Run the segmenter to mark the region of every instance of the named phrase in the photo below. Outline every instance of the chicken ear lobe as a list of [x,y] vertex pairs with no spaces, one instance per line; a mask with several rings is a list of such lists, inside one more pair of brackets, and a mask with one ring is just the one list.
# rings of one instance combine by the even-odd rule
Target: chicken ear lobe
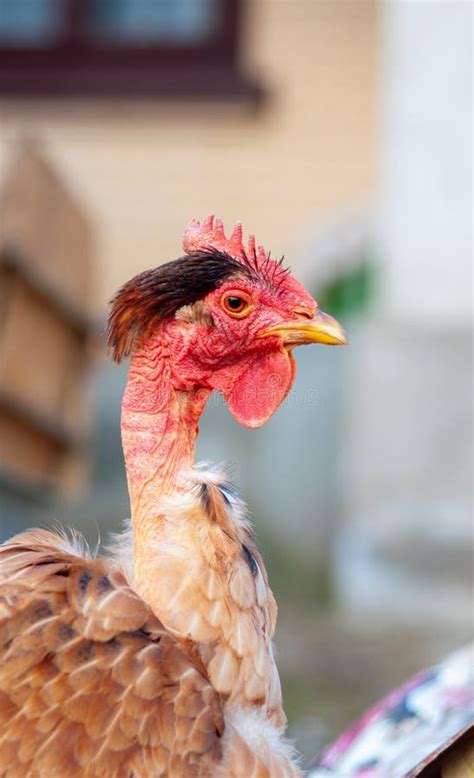
[[274,413],[290,391],[295,376],[295,363],[291,354],[285,350],[255,356],[246,366],[229,392],[225,394],[228,406],[235,419],[244,426],[251,428],[257,428],[263,425]]

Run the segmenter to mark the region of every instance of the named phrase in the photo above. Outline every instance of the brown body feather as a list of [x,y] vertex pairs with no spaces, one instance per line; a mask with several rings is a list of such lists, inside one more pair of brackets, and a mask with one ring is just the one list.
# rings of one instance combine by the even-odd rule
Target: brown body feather
[[26,533],[3,547],[0,553],[1,588],[0,599],[2,608],[0,642],[2,660],[0,674],[0,776],[20,778],[27,776],[112,776],[116,778],[149,775],[204,775],[206,766],[222,758],[223,717],[220,702],[204,674],[175,638],[166,632],[141,599],[130,589],[121,573],[107,560],[76,558],[54,546],[58,541],[50,533]]
[[111,560],[79,557],[64,549],[64,541],[51,532],[38,531],[21,534],[0,548],[0,777],[7,778],[141,778],[212,776],[235,778],[283,778],[299,774],[285,760],[275,759],[267,745],[251,748],[232,723],[225,724],[225,700],[215,691],[191,642],[178,639],[163,627],[140,597],[130,587],[118,565]]

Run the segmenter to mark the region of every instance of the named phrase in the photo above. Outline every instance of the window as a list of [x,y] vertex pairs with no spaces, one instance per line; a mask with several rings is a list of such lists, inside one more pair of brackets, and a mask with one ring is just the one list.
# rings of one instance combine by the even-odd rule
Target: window
[[238,35],[243,0],[0,0],[0,94],[20,96],[62,95],[200,97],[259,97],[259,89],[238,70]]
[[60,31],[60,21],[59,4],[56,0],[5,0],[0,0],[0,47],[35,46],[41,47],[54,44],[58,39]]
[[173,41],[180,44],[205,40],[215,32],[219,15],[219,4],[214,0],[164,0],[155,3],[148,0],[91,0],[87,8],[86,23],[91,36],[111,42],[140,45]]

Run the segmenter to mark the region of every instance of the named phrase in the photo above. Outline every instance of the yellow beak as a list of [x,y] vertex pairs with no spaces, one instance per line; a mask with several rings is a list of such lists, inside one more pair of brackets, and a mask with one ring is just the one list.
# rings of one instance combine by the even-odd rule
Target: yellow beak
[[312,319],[306,319],[280,323],[269,328],[260,333],[260,337],[266,337],[274,335],[280,336],[284,346],[290,347],[314,343],[318,343],[330,345],[345,345],[347,341],[346,333],[340,324],[332,317],[318,310]]

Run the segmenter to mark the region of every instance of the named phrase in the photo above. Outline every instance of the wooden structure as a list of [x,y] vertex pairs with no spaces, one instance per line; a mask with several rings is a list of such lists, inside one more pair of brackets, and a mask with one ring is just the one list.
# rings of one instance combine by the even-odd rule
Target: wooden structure
[[88,365],[88,343],[91,330],[87,314],[91,294],[92,240],[89,222],[52,167],[37,150],[27,147],[19,156],[0,196],[0,483],[22,490],[29,489],[43,493],[52,490],[70,493],[78,490],[84,481],[85,449],[84,445],[87,432],[86,376]]

